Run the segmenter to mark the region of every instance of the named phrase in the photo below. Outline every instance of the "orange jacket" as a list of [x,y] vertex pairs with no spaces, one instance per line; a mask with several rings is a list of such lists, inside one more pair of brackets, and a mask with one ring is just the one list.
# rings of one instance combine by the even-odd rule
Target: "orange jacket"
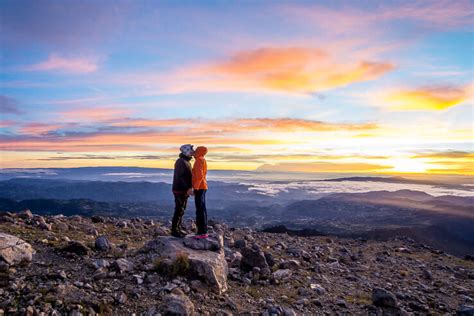
[[205,146],[200,146],[196,148],[194,156],[195,157],[195,161],[192,172],[192,177],[193,187],[195,190],[208,189],[206,178],[207,172],[207,163],[204,157],[207,154],[208,150]]

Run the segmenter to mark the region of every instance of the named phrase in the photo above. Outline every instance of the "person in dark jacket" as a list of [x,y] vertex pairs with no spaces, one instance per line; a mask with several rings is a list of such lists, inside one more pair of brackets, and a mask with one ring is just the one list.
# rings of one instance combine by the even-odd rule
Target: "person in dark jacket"
[[175,198],[175,209],[172,221],[171,235],[175,237],[181,238],[186,235],[182,230],[182,221],[189,196],[193,194],[192,173],[192,169],[190,161],[194,153],[193,145],[187,144],[181,146],[180,149],[181,153],[175,163],[174,168],[174,173],[172,190]]

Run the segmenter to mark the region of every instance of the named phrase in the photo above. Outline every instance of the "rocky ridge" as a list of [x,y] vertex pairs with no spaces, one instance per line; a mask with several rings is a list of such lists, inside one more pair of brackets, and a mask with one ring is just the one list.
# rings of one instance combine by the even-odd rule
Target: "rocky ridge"
[[[234,229],[218,223],[211,223],[211,237],[204,241],[197,241],[189,237],[182,239],[169,237],[168,224],[137,218],[130,219],[94,216],[90,218],[78,216],[39,216],[25,211],[18,213],[0,213],[0,315],[123,315],[229,315],[233,314],[264,315],[356,314],[373,315],[445,314],[474,315],[474,261],[461,259],[405,238],[396,238],[385,242],[360,239],[345,239],[322,237],[300,237],[259,232],[248,229]],[[186,229],[191,235],[195,228],[193,221],[186,221]]]

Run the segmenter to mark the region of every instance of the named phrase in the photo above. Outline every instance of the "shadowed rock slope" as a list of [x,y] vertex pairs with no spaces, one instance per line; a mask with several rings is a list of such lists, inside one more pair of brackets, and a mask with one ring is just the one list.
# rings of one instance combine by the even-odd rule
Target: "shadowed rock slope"
[[[340,239],[321,236],[303,237],[259,232],[244,228],[234,229],[213,222],[209,241],[196,241],[188,237],[184,239],[169,237],[168,224],[138,218],[128,219],[94,216],[90,218],[78,216],[38,216],[26,211],[20,213],[1,213],[0,221],[0,314],[17,315],[94,315],[121,315],[134,313],[138,315],[225,315],[237,314],[268,315],[359,314],[365,315],[448,314],[472,315],[474,294],[474,264],[471,257],[460,259],[405,238],[395,238],[384,242],[359,239]],[[185,226],[190,234],[195,228],[193,222],[187,222]]]

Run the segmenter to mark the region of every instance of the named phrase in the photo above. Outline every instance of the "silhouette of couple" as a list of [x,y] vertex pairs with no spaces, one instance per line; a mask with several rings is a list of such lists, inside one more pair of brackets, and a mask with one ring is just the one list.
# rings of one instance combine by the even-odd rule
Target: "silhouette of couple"
[[[204,157],[208,151],[206,147],[200,146],[194,150],[192,144],[185,144],[180,147],[180,152],[179,157],[176,161],[174,167],[174,173],[172,190],[175,198],[175,208],[174,215],[172,220],[171,235],[180,238],[184,237],[186,234],[182,229],[182,221],[189,196],[195,196],[197,234],[193,237],[199,239],[208,237],[207,230],[207,212],[205,198],[208,187],[206,179],[207,171],[207,163]],[[192,168],[190,160],[194,157],[196,159]]]

